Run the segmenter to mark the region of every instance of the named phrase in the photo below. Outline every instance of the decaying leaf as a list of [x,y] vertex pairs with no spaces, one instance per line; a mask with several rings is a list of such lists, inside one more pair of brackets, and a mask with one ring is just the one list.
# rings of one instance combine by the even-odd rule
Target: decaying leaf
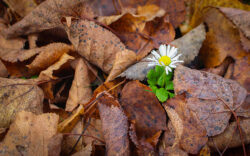
[[75,71],[74,81],[73,79],[72,85],[69,92],[69,96],[67,100],[66,107],[65,111],[71,111],[79,104],[84,104],[86,103],[90,100],[92,95],[92,91],[90,85],[90,81],[89,77],[88,68],[83,59],[79,58],[81,59],[78,59]]
[[[68,134],[70,135],[65,135],[62,141],[62,147],[61,154],[64,155],[69,155],[69,154],[71,151],[73,147],[76,143],[78,139],[79,138],[81,133],[82,133],[83,127],[82,121],[79,121],[74,127],[70,133]],[[79,140],[79,141],[75,148],[73,152],[80,151],[83,145],[82,143],[82,139],[84,136]],[[78,134],[80,135],[75,135]]]
[[[205,38],[205,29],[203,24],[201,24],[201,25],[191,31],[182,37],[170,43],[172,45],[176,46],[178,49],[178,53],[181,53],[182,55],[180,58],[180,60],[184,60],[184,64],[188,64],[191,63],[198,54],[203,42]],[[139,62],[131,66],[125,71],[121,74],[120,75],[121,77],[125,77],[129,79],[137,80],[141,80],[141,81],[145,79],[148,72],[153,67],[148,67],[148,65],[149,61],[145,59],[153,57],[152,56],[152,54],[150,54]]]
[[[192,16],[191,23],[190,22],[191,27],[194,27],[200,24],[202,20],[202,17],[206,12],[207,7],[220,7],[237,8],[243,10],[250,10],[250,6],[246,4],[244,4],[237,0],[203,0],[195,0],[194,7],[194,12]],[[216,21],[218,20],[213,19]]]
[[177,95],[177,96],[168,100],[167,101],[164,105],[166,111],[172,123],[176,133],[175,132],[176,136],[175,144],[180,144],[181,147],[187,152],[193,154],[197,154],[206,143],[208,139],[207,137],[206,130],[201,123],[194,112],[188,108],[187,103],[186,99],[185,101],[185,96],[186,95],[182,94],[181,95]]
[[23,111],[19,113],[18,113],[15,120],[11,126],[10,125],[10,129],[4,139],[0,144],[0,155],[35,155],[33,154],[40,155],[48,155],[48,145],[50,140],[57,132],[57,126],[59,118],[56,114],[50,113],[48,113],[40,115],[36,115],[30,112],[27,112]]
[[105,141],[104,143],[104,138],[102,130],[102,124],[100,119],[92,118],[91,119],[90,126],[87,128],[82,139],[85,144],[102,145],[104,145]]
[[0,127],[8,127],[15,118],[16,114],[19,112],[23,110],[32,112],[36,114],[38,114],[42,113],[43,107],[43,93],[41,89],[27,80],[17,79],[12,79],[0,78]]
[[203,42],[204,41],[206,37],[206,33],[204,24],[201,24],[195,28],[188,33],[182,37],[171,42],[171,45],[173,45],[178,48],[178,53],[181,53],[182,55],[181,57],[180,55],[180,60],[184,60],[184,64],[190,64],[198,54]]
[[78,152],[72,155],[73,156],[91,156],[92,150],[92,145],[91,144],[87,144],[86,147],[83,148]]
[[47,145],[48,149],[48,156],[60,156],[61,148],[61,144],[63,139],[63,135],[59,133],[60,134],[55,134],[54,136],[49,139],[48,146]]
[[[33,60],[31,64],[27,65],[27,67],[31,70],[35,72],[39,72],[46,69],[47,68],[58,61],[63,54],[68,53],[73,50],[73,47],[69,45],[62,43],[54,43],[47,45],[40,48],[31,49],[30,51],[32,51],[33,50],[38,52],[35,52],[40,54]],[[25,54],[27,52],[21,52]]]
[[[231,116],[230,109],[235,111],[235,112],[239,111],[246,97],[247,91],[236,82],[228,79],[225,79],[217,75],[202,71],[194,70],[188,68],[180,65],[175,69],[174,82],[174,89],[176,94],[180,94],[186,91],[187,95],[187,105],[189,109],[196,113],[201,122],[206,129],[208,136],[213,136],[221,133],[225,130],[228,125],[229,120]],[[249,110],[244,111],[250,111]]]
[[214,8],[210,8],[204,16],[204,21],[207,23],[209,30],[207,33],[206,38],[201,49],[200,56],[201,61],[203,61],[206,67],[214,67],[220,65],[227,56],[230,56],[236,60],[240,59],[247,55],[247,52],[242,48],[240,39],[240,35],[239,31],[230,20],[227,19],[218,9]]
[[39,78],[43,80],[44,79],[54,79],[57,77],[53,76],[53,71],[60,69],[60,67],[69,61],[74,59],[75,58],[71,56],[66,53],[65,53],[60,57],[59,61],[52,65],[48,68],[40,73]]
[[88,7],[85,0],[76,1],[68,0],[46,0],[45,2],[41,4],[37,7],[20,21],[16,23],[7,29],[3,30],[2,32],[4,36],[9,38],[18,36],[23,35],[40,32],[44,30],[46,30],[57,27],[62,27],[61,20],[62,16],[66,16],[75,15],[75,13],[89,17],[93,17],[93,12],[90,7]]
[[130,151],[129,149],[128,130],[128,120],[125,114],[119,104],[112,96],[107,93],[103,93],[105,94],[98,100],[98,108],[99,110],[102,123],[102,128],[106,145],[106,151],[107,155],[129,155]]
[[[232,122],[226,129],[224,132],[219,135],[213,137],[209,139],[208,144],[210,148],[212,148],[213,151],[216,151],[216,148],[223,150],[227,147],[230,148],[241,146],[242,144],[238,128],[237,129],[237,124],[236,122]],[[250,130],[249,126],[250,124],[250,120],[248,119],[242,119],[244,120],[240,120],[240,125],[242,132],[243,136],[243,140],[242,140],[245,144],[246,145],[250,143]]]
[[34,9],[35,9],[37,5],[34,0],[4,0],[10,8],[13,11],[17,13],[22,17],[23,17],[33,10]]
[[0,77],[7,77],[8,76],[8,72],[5,66],[0,59]]
[[124,87],[121,94],[121,106],[122,106],[124,110],[128,115],[129,120],[135,120],[136,136],[137,134],[138,140],[142,138],[147,139],[152,137],[158,132],[166,129],[166,115],[164,110],[154,94],[149,90],[151,90],[148,86],[144,85],[138,81],[132,81],[128,83],[124,86]]
[[[107,81],[109,81],[113,79],[123,71],[126,67],[130,65],[136,61],[136,54],[129,50],[127,50],[121,41],[116,36],[106,29],[98,25],[91,21],[83,20],[78,20],[76,21],[72,21],[71,27],[66,28],[70,39],[72,43],[75,47],[79,54],[83,56],[87,60],[100,68],[105,72],[108,73],[110,72],[110,75]],[[104,41],[103,36],[105,36],[105,40]]]

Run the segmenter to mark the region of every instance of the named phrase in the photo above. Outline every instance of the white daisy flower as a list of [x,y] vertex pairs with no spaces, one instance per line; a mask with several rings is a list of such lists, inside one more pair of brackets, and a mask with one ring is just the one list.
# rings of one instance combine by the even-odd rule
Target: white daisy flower
[[154,55],[153,56],[152,58],[148,58],[146,59],[153,62],[151,62],[147,65],[150,66],[157,66],[155,65],[164,66],[165,68],[166,74],[168,74],[168,70],[170,72],[172,72],[172,69],[170,68],[176,68],[176,63],[184,62],[182,60],[178,60],[181,55],[182,54],[177,55],[177,48],[173,47],[172,48],[169,44],[166,48],[166,45],[160,45],[159,49],[159,53],[158,53],[154,50],[153,50],[150,52]]

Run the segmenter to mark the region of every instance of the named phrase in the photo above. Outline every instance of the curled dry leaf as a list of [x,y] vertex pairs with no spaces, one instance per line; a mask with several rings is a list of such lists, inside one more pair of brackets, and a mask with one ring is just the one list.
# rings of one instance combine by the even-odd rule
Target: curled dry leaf
[[50,141],[50,140],[57,132],[57,126],[59,118],[56,114],[51,113],[47,113],[39,115],[36,115],[30,112],[27,112],[23,111],[18,113],[14,122],[10,127],[10,128],[7,134],[4,139],[0,144],[0,155],[34,155],[34,153],[38,154],[39,155],[48,155],[48,145]]
[[[202,16],[206,13],[208,7],[220,7],[237,8],[243,10],[250,10],[250,6],[246,4],[244,4],[237,0],[219,0],[221,1],[215,0],[195,0],[195,2],[193,8],[193,13],[190,24],[192,28],[200,24],[202,20]],[[218,20],[213,19],[216,21]]]
[[[178,49],[178,53],[180,53],[183,55],[179,58],[184,61],[184,64],[190,64],[198,54],[206,35],[204,26],[205,25],[201,24],[182,37],[170,43],[173,45],[177,47]],[[125,77],[129,79],[138,80],[143,80],[145,79],[148,72],[153,67],[148,67],[149,61],[146,59],[154,56],[151,54],[139,62],[131,66],[121,74],[120,75],[121,77]]]
[[[30,63],[32,64],[27,65],[28,68],[34,72],[38,73],[39,72],[46,69],[47,68],[58,61],[63,54],[68,53],[73,50],[73,47],[69,45],[62,43],[54,43],[38,48],[31,49],[30,51],[38,51],[35,53],[39,53],[39,55]],[[24,51],[23,53],[25,53]]]
[[247,91],[236,82],[228,79],[225,79],[217,75],[202,71],[194,70],[188,68],[180,65],[175,69],[174,81],[174,85],[175,93],[178,94],[185,92],[187,93],[187,105],[189,109],[196,113],[201,122],[207,131],[207,136],[213,136],[222,133],[228,125],[229,120],[231,116],[230,109],[237,112],[243,109],[245,111],[250,111],[247,109],[241,108],[246,97]]
[[5,4],[6,2],[7,4],[12,11],[15,12],[22,17],[23,17],[32,11],[32,10],[36,8],[37,4],[36,5],[35,1],[31,0],[4,0]]
[[106,149],[107,155],[129,155],[130,151],[129,149],[128,130],[128,120],[125,114],[119,104],[111,95],[106,92],[104,92],[102,97],[98,100],[98,108],[99,110],[102,123],[102,128],[106,145]]
[[187,103],[185,99],[185,95],[181,94],[171,99],[167,100],[167,102],[163,104],[172,123],[176,133],[176,137],[175,144],[180,144],[181,147],[187,152],[193,154],[197,154],[206,143],[208,139],[207,137],[206,130],[201,123],[194,112],[188,108]]
[[50,79],[54,79],[57,77],[53,76],[53,71],[60,69],[60,67],[69,61],[74,59],[75,58],[71,56],[66,53],[65,53],[60,57],[59,61],[52,65],[48,68],[40,73],[39,78],[39,79],[43,80]]
[[204,16],[204,21],[207,23],[209,30],[207,33],[206,38],[201,49],[200,56],[201,61],[203,61],[206,67],[214,67],[220,65],[228,55],[237,60],[241,59],[248,54],[242,47],[240,41],[240,35],[239,31],[230,20],[227,19],[218,9],[214,8],[209,8],[209,10]]
[[39,32],[53,28],[58,27],[62,27],[61,20],[62,16],[66,16],[75,15],[75,13],[89,17],[93,17],[93,13],[91,9],[87,4],[85,0],[74,1],[70,0],[46,0],[45,2],[41,4],[37,7],[20,21],[16,23],[12,26],[2,31],[3,35],[8,38],[23,35]]
[[83,59],[79,58],[81,59],[78,59],[75,71],[74,81],[73,79],[72,85],[69,92],[69,96],[66,105],[66,111],[71,111],[79,104],[84,104],[88,102],[91,98],[92,94],[92,91],[90,85],[90,81],[89,77],[88,68]]
[[132,81],[128,83],[124,86],[124,87],[121,94],[121,106],[122,106],[124,110],[128,115],[129,120],[134,120],[135,122],[136,134],[139,140],[142,138],[146,139],[151,138],[158,132],[166,129],[166,114],[164,110],[154,94],[149,90],[151,90],[148,86],[144,85],[138,81]]
[[0,127],[8,127],[13,120],[14,120],[17,113],[23,110],[32,112],[38,114],[42,113],[43,107],[43,94],[42,90],[31,82],[27,80],[17,79],[12,79],[0,78]]
[[[210,148],[212,148],[213,151],[216,151],[216,148],[223,150],[227,147],[229,148],[238,147],[242,145],[242,144],[238,128],[237,129],[237,124],[236,122],[232,122],[227,128],[224,132],[219,135],[213,137],[209,139],[208,144]],[[250,120],[249,118],[247,119],[240,120],[240,127],[242,131],[243,137],[244,139],[242,140],[244,143],[246,145],[250,143],[250,130],[249,126],[250,124]]]
[[72,21],[72,25],[68,28],[66,27],[68,34],[70,40],[75,47],[79,54],[83,56],[86,60],[102,69],[105,73],[109,73],[112,70],[108,79],[108,80],[112,80],[114,78],[118,75],[128,66],[135,62],[136,56],[134,52],[127,50],[121,41],[114,34],[91,21],[83,20]]

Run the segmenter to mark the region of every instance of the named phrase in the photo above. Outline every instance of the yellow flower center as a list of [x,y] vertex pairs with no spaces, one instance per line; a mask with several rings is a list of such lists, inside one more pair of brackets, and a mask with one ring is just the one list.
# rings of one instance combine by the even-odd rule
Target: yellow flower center
[[[171,62],[171,58],[167,56],[163,56],[159,59],[159,63],[162,65],[163,65],[168,66]],[[163,63],[164,64],[162,64],[162,63]]]

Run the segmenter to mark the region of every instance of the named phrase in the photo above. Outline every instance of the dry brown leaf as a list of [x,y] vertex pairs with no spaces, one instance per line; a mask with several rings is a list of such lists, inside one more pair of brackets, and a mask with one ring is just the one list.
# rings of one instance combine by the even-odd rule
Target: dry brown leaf
[[28,68],[36,73],[40,72],[40,71],[44,70],[53,64],[57,62],[64,53],[68,53],[73,50],[73,47],[69,45],[62,43],[54,43],[47,45],[40,48],[37,48],[29,50],[30,51],[35,50],[33,51],[38,51],[39,55],[33,60],[31,64],[27,65]]
[[57,132],[57,126],[59,118],[56,114],[50,113],[48,113],[40,115],[36,115],[30,112],[27,112],[23,111],[19,113],[18,113],[14,122],[10,127],[10,129],[4,139],[0,144],[0,155],[4,156],[5,155],[33,155],[35,154],[40,156],[44,156],[48,155],[48,145],[50,140]]
[[208,139],[207,136],[206,130],[201,123],[194,112],[188,108],[187,102],[184,94],[182,94],[175,96],[175,97],[168,100],[167,101],[164,105],[166,111],[172,123],[176,133],[176,137],[175,144],[180,144],[181,147],[187,152],[193,154],[198,154],[201,149],[206,143]]
[[188,156],[188,153],[177,147],[167,147],[164,152],[163,154],[169,156]]
[[0,78],[0,127],[8,127],[13,120],[14,120],[17,113],[23,110],[32,112],[38,114],[42,113],[43,107],[43,94],[42,90],[31,82],[27,80],[17,79],[12,79]]
[[91,98],[92,96],[92,92],[90,84],[88,69],[88,68],[83,59],[79,58],[76,66],[74,79],[72,83],[72,85],[69,92],[69,96],[66,105],[66,111],[71,111],[79,104],[84,104],[88,102]]
[[201,61],[203,61],[206,67],[214,67],[220,65],[224,60],[227,56],[230,56],[237,60],[242,58],[248,54],[246,51],[244,51],[241,45],[240,38],[239,30],[235,27],[233,23],[224,16],[218,9],[214,8],[210,8],[204,16],[204,21],[207,23],[209,30],[207,33],[206,38],[201,49],[200,56]]
[[121,155],[128,156],[130,152],[129,148],[128,131],[128,120],[125,114],[119,104],[111,95],[106,92],[104,92],[102,97],[98,100],[98,108],[99,110],[102,123],[102,128],[106,145],[106,151],[107,155]]
[[[246,4],[241,3],[239,0],[205,0],[195,0],[194,7],[193,5],[194,12],[192,16],[191,23],[190,22],[191,27],[194,27],[200,24],[202,20],[202,17],[206,12],[207,7],[220,7],[237,8],[243,10],[250,10],[250,6]],[[218,20],[213,19],[216,21]]]
[[22,17],[26,16],[29,13],[34,9],[35,9],[37,5],[34,0],[4,0],[5,4],[6,2],[7,4],[11,10],[15,12]]
[[104,138],[102,130],[102,124],[100,119],[91,118],[90,126],[87,128],[82,139],[85,144],[102,145],[104,145],[105,141],[104,143]]
[[48,156],[60,156],[61,148],[61,144],[63,139],[63,135],[59,133],[60,134],[57,134],[50,138],[49,142],[47,148],[48,146]]
[[[236,122],[232,122],[227,128],[224,132],[219,135],[215,136],[210,138],[208,142],[209,147],[212,148],[213,151],[216,151],[216,148],[223,150],[227,147],[229,148],[238,147],[242,145],[242,144],[238,128],[237,129],[237,124]],[[250,129],[249,124],[250,126],[250,122],[249,118],[247,119],[240,120],[240,125],[242,132],[243,136],[243,140],[242,140],[244,143],[246,145],[250,143]]]
[[61,20],[62,17],[67,15],[68,16],[77,14],[80,15],[86,16],[91,18],[93,15],[92,9],[88,6],[85,0],[76,1],[68,0],[46,0],[45,2],[41,4],[37,7],[20,21],[16,23],[7,29],[2,32],[5,37],[14,37],[22,35],[25,35],[42,31],[57,27],[62,27]]
[[194,70],[188,68],[180,65],[175,69],[174,84],[175,94],[180,94],[187,91],[187,104],[188,108],[195,112],[203,125],[206,128],[208,136],[213,136],[222,133],[228,125],[229,120],[231,115],[229,108],[237,113],[237,112],[241,112],[242,109],[247,112],[249,111],[249,108],[241,108],[246,97],[247,91],[242,87],[235,81],[223,78],[217,75],[202,71]]
[[49,79],[54,79],[57,77],[53,76],[53,71],[60,69],[60,67],[69,61],[74,59],[75,58],[71,56],[66,53],[65,53],[60,57],[59,61],[52,65],[48,68],[40,73],[39,78],[39,79],[43,80],[46,79],[44,80]]
[[[77,141],[80,136],[81,132],[82,134],[83,126],[82,121],[79,121],[74,127],[70,133],[66,133],[69,135],[64,135],[64,137],[62,143],[62,148],[61,155],[69,155],[70,153]],[[80,151],[83,145],[82,138],[84,137],[83,135],[81,139],[80,139],[73,152]],[[78,134],[80,135],[75,135]]]
[[121,94],[121,106],[122,106],[124,110],[128,115],[129,120],[135,120],[135,122],[136,134],[139,140],[142,138],[146,139],[152,137],[158,132],[166,129],[166,114],[164,110],[154,94],[152,92],[148,92],[151,90],[148,86],[144,85],[138,81],[132,81],[128,83],[124,86],[124,87]]
[[29,35],[28,36],[29,48],[32,49],[37,47],[37,44],[36,43],[38,39],[38,34],[31,34]]
[[8,75],[8,71],[5,66],[0,59],[0,77],[7,77]]
[[86,147],[83,148],[78,152],[72,155],[73,156],[91,156],[92,152],[92,145],[91,144],[87,144]]
[[[128,51],[118,38],[114,34],[91,21],[83,20],[78,20],[76,21],[72,21],[71,27],[67,28],[66,27],[68,34],[69,38],[72,43],[75,47],[79,54],[83,56],[86,60],[102,69],[105,73],[109,73],[114,63],[118,61],[117,59],[121,59],[123,58],[118,58],[117,54],[119,54],[119,57],[126,57],[126,60],[133,52]],[[127,64],[131,64],[130,60],[127,60]],[[134,58],[133,62],[136,59]]]

